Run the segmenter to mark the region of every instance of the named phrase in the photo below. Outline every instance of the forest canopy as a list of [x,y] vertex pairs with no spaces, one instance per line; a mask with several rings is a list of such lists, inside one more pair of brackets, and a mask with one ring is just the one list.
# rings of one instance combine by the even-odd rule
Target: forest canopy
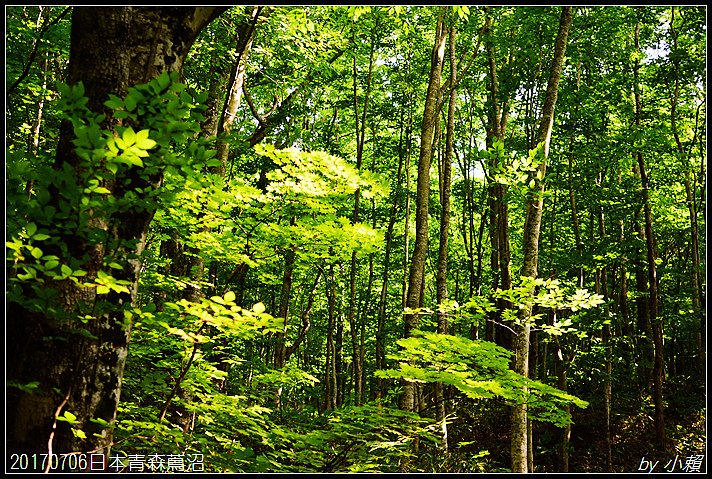
[[642,472],[705,472],[706,464],[706,6],[244,6],[227,7],[143,6],[110,7],[6,6],[6,472]]

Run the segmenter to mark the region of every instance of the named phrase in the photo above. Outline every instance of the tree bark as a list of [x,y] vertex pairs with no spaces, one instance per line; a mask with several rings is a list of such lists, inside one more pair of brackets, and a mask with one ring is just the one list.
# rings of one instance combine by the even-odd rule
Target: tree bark
[[[648,305],[654,348],[653,379],[654,388],[653,395],[655,406],[655,437],[657,445],[660,451],[665,450],[665,427],[663,387],[664,379],[664,350],[662,318],[658,318],[659,300],[657,270],[656,261],[657,255],[652,226],[652,210],[649,197],[649,180],[647,174],[645,161],[642,152],[638,149],[636,156],[642,186],[645,236],[647,253],[648,271]],[[642,105],[639,82],[640,59],[636,57],[634,69],[635,124],[637,128],[641,129]],[[640,21],[637,21],[635,31],[635,45],[636,51],[640,52],[639,34],[640,30]]]
[[[564,62],[569,29],[572,21],[572,7],[562,7],[559,30],[555,45],[554,53],[540,125],[537,137],[538,144],[543,145],[543,160],[537,169],[537,174],[534,178],[535,186],[527,203],[527,210],[524,231],[524,243],[522,276],[536,278],[538,269],[538,250],[543,206],[544,180],[554,117],[554,111],[558,93],[558,86]],[[527,459],[529,445],[527,439],[527,404],[515,405],[512,416],[511,439],[512,472],[519,473],[529,472]],[[531,307],[526,306],[520,310],[519,318],[522,324],[516,327],[515,365],[514,371],[526,377],[529,372],[529,346]]]
[[[446,32],[444,24],[444,16],[446,7],[441,7],[436,29],[435,42],[432,50],[431,67],[420,135],[421,145],[419,156],[416,201],[416,240],[412,259],[410,267],[406,307],[413,309],[421,308],[421,298],[424,291],[424,275],[428,241],[428,206],[430,194],[430,167],[433,154],[432,148],[433,144],[435,124],[437,117],[436,104],[439,93],[446,38]],[[415,383],[408,381],[403,381],[404,390],[401,400],[401,408],[410,411],[415,410]],[[404,337],[409,337],[412,330],[416,329],[418,324],[418,315],[410,313],[404,316]]]
[[[66,280],[58,285],[60,317],[36,314],[18,304],[10,304],[8,314],[8,335],[14,339],[8,350],[8,379],[24,383],[37,380],[41,386],[31,395],[12,390],[7,397],[8,449],[14,453],[61,453],[94,451],[108,456],[112,440],[112,431],[89,421],[97,417],[112,424],[115,419],[131,326],[125,319],[122,308],[94,317],[84,324],[74,319],[80,305],[93,303],[97,298],[95,288],[83,289]],[[226,7],[111,7],[103,8],[73,7],[68,84],[83,82],[90,110],[108,115],[104,127],[111,127],[117,123],[103,104],[110,93],[122,97],[131,86],[149,81],[165,71],[180,71],[190,48],[201,29],[224,11]],[[105,229],[111,238],[122,244],[119,253],[124,259],[140,255],[144,248],[147,229],[154,211],[141,210],[125,211],[105,220]],[[74,258],[89,258],[83,267],[90,279],[102,269],[103,247],[67,233],[63,240]],[[105,299],[114,304],[135,304],[140,261],[129,259],[125,268],[112,276],[130,282],[130,293],[109,293]],[[80,160],[73,153],[73,128],[66,121],[61,127],[55,167],[77,168]],[[152,185],[130,174],[110,185],[113,196],[120,197],[138,187],[156,186],[161,178],[155,178]],[[88,439],[79,440],[66,425],[57,423],[56,418],[68,410],[78,418],[74,428],[83,430]]]
[[[439,306],[437,331],[441,334],[448,334],[448,324],[447,313],[441,309],[448,300],[447,275],[448,245],[448,239],[450,223],[450,216],[451,176],[454,138],[456,94],[456,88],[450,90],[447,120],[445,154],[442,166],[441,208],[439,248],[436,277],[436,298]],[[442,425],[441,449],[448,451],[448,441],[446,415],[447,409],[445,400],[443,383],[435,383],[437,411],[436,418]],[[456,38],[455,25],[449,28],[450,81],[454,84],[456,79],[455,44]]]
[[[690,225],[691,229],[690,240],[691,255],[690,286],[693,291],[692,302],[692,308],[695,315],[699,317],[701,326],[698,338],[698,368],[703,373],[706,368],[706,344],[704,340],[705,316],[702,306],[704,304],[703,283],[700,276],[701,267],[699,249],[699,230],[695,197],[693,190],[695,186],[692,181],[691,167],[685,165],[685,186],[686,200],[690,217]],[[671,107],[670,111],[671,127],[679,155],[684,162],[690,155],[686,153],[677,128],[677,108],[680,92],[680,61],[677,55],[678,49],[678,37],[679,33],[675,28],[675,9],[674,5],[671,9],[670,33],[672,40],[671,56],[673,68],[674,85],[671,89]],[[694,145],[697,135],[699,119],[699,108],[691,147]]]
[[[491,246],[490,261],[492,272],[492,290],[499,288],[504,290],[512,288],[512,283],[510,265],[511,253],[510,246],[508,205],[506,200],[507,186],[492,180],[488,183],[489,225],[489,230]],[[486,42],[488,58],[488,117],[486,145],[489,151],[495,142],[503,142],[508,120],[508,109],[501,106],[507,102],[501,102],[497,69],[496,51],[491,39],[492,17],[488,14],[485,23]],[[509,303],[502,299],[497,299],[497,309],[489,314],[486,329],[486,338],[507,349],[512,349],[513,340],[509,325],[504,325],[502,321],[502,312],[510,307]],[[505,159],[493,154],[490,163],[490,177],[494,177],[496,170],[500,167],[499,162]]]

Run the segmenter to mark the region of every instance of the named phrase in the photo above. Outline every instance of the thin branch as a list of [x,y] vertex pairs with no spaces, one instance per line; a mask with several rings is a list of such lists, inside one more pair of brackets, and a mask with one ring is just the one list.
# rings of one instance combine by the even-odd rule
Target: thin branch
[[39,48],[40,42],[44,34],[48,31],[50,27],[58,23],[65,15],[71,11],[72,7],[66,7],[54,20],[44,23],[38,32],[38,36],[34,43],[33,49],[29,56],[23,71],[13,84],[9,88],[6,94],[9,96],[29,74],[32,64],[33,64]]
[[[159,423],[165,418],[168,409],[173,398],[177,393],[181,383],[192,364],[195,358],[198,349],[201,343],[196,340],[193,346],[193,350],[189,359],[185,367],[181,371],[181,372],[162,409],[161,413],[159,417]],[[200,334],[204,328],[207,323],[203,321],[203,323],[197,331],[196,336]]]
[[46,468],[44,473],[49,473],[52,465],[52,461],[53,441],[55,433],[57,428],[57,424],[59,415],[64,407],[67,403],[71,394],[71,387],[67,394],[62,402],[58,407],[54,415],[54,419],[52,429],[48,441],[48,456],[49,460]]

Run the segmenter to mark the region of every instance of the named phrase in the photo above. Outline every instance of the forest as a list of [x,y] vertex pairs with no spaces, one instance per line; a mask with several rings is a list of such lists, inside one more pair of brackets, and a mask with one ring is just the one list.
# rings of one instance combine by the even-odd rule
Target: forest
[[6,472],[417,473],[706,472],[706,6],[374,6],[34,6],[6,6],[6,368]]

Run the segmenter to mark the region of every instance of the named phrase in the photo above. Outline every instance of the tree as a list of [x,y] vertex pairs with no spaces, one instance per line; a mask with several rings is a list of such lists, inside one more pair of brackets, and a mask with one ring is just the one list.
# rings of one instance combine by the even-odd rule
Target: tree
[[[431,65],[420,135],[420,150],[419,155],[416,206],[416,239],[409,274],[408,290],[406,308],[413,310],[421,307],[424,284],[425,265],[429,233],[428,226],[428,209],[430,193],[430,167],[433,154],[433,144],[435,133],[435,124],[438,113],[436,107],[440,90],[440,81],[442,70],[447,32],[444,19],[446,10],[443,6],[439,13],[435,31],[435,41],[432,50]],[[411,411],[415,410],[415,383],[406,381],[404,385],[405,389],[401,401],[401,407],[406,410]],[[417,312],[405,313],[404,322],[404,337],[409,337],[411,331],[417,327]]]
[[[541,121],[537,136],[537,150],[540,150],[540,162],[532,179],[533,185],[527,205],[527,212],[524,230],[524,260],[521,274],[525,277],[536,278],[538,269],[539,240],[543,207],[544,180],[546,171],[546,163],[554,120],[554,110],[558,94],[558,85],[563,67],[569,30],[572,20],[572,7],[562,7],[559,31],[557,36],[544,105],[542,109]],[[527,438],[527,404],[521,404],[514,407],[512,422],[512,472],[528,472],[528,450],[529,446]],[[518,316],[521,323],[516,329],[517,335],[515,348],[516,358],[514,371],[527,377],[529,372],[529,347],[531,307],[524,307]]]
[[[557,89],[552,74],[563,50],[554,44],[562,26],[562,7],[240,6],[209,20],[196,6],[94,9],[18,6],[7,8],[6,198],[8,470],[56,470],[64,456],[72,471],[97,468],[80,462],[92,451],[107,455],[106,471],[156,470],[170,454],[193,472],[380,472],[629,471],[644,466],[639,455],[663,429],[664,440],[644,458],[657,468],[695,470],[704,451],[704,341],[706,141],[705,10],[701,7],[576,7]],[[194,38],[190,51],[173,39]],[[416,141],[418,164],[410,165]]]
[[[10,301],[8,333],[17,339],[8,352],[8,379],[22,385],[34,381],[38,388],[31,394],[13,388],[8,399],[8,445],[12,451],[31,453],[42,451],[57,453],[96,451],[108,456],[112,441],[111,430],[119,398],[131,324],[125,321],[123,309],[119,308],[93,315],[84,323],[76,316],[85,306],[101,299],[100,286],[88,288],[79,287],[67,278],[49,283],[56,293],[55,309],[44,313],[18,301]],[[131,86],[146,82],[168,71],[180,71],[192,44],[200,30],[226,9],[211,7],[180,8],[172,7],[150,7],[92,8],[76,7],[73,11],[68,83],[81,85],[89,99],[87,106],[96,114],[103,114],[105,127],[130,126],[114,116],[104,103],[112,95],[125,95]],[[125,263],[115,277],[128,286],[107,296],[113,304],[135,304],[141,255],[153,210],[134,206],[107,218],[97,218],[97,225],[117,250],[116,259]],[[72,271],[84,270],[87,278],[98,278],[104,270],[105,251],[101,244],[66,230],[56,240],[67,247],[65,252],[55,251]],[[81,161],[74,151],[74,133],[71,122],[63,123],[54,166],[56,171],[78,179]],[[147,178],[129,171],[104,186],[114,198],[122,198],[140,188],[147,191],[160,186],[161,171]],[[63,207],[61,195],[56,194],[50,204],[59,211]],[[74,429],[57,424],[60,417],[68,418]],[[33,298],[38,293],[25,289],[22,296]],[[142,124],[134,123],[133,130],[140,130]],[[29,218],[40,224],[41,219]],[[72,429],[84,432],[72,434]]]

